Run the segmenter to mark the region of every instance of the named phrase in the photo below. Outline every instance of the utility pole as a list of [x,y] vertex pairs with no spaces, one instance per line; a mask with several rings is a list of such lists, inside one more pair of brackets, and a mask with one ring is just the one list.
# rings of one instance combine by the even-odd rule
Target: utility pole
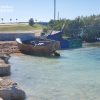
[[56,0],[54,0],[54,22],[56,19]]
[[59,11],[58,13],[58,21],[59,19]]

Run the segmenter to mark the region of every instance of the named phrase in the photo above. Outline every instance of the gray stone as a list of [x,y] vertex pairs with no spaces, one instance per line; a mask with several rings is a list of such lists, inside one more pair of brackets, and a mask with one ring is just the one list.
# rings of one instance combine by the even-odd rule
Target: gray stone
[[10,75],[10,71],[11,65],[9,64],[0,64],[0,76],[5,76]]
[[4,99],[5,100],[25,100],[25,92],[18,87],[17,83],[12,82],[11,80],[7,79],[3,80],[5,79],[0,78],[0,97]]

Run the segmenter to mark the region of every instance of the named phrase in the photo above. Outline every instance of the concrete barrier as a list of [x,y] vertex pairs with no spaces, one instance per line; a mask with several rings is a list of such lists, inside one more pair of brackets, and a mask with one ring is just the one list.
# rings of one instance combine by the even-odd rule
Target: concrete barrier
[[16,38],[23,36],[33,36],[34,38],[34,33],[0,33],[0,41],[15,41]]

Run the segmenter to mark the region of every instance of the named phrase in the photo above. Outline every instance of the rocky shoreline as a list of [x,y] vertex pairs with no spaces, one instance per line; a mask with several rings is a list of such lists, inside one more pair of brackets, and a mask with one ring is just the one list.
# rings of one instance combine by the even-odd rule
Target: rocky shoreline
[[16,53],[20,53],[20,49],[19,51],[16,41],[0,41],[0,54],[9,54]]
[[25,92],[18,87],[18,84],[9,79],[1,78],[0,79],[0,97],[4,100],[25,100]]
[[11,79],[7,78],[7,76],[8,76],[12,73],[10,72],[11,70],[11,64],[10,66],[8,59],[9,61],[10,56],[9,54],[21,52],[18,50],[17,44],[16,46],[16,42],[0,42],[0,100],[25,100],[25,98],[26,96],[24,91],[19,88],[18,84],[12,81]]

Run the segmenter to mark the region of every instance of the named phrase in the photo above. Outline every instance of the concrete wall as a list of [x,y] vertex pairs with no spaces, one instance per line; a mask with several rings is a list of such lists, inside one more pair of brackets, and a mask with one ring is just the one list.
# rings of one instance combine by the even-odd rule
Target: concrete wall
[[34,36],[34,33],[0,33],[0,41],[15,41],[16,38],[23,36],[30,36],[28,35],[33,36]]

